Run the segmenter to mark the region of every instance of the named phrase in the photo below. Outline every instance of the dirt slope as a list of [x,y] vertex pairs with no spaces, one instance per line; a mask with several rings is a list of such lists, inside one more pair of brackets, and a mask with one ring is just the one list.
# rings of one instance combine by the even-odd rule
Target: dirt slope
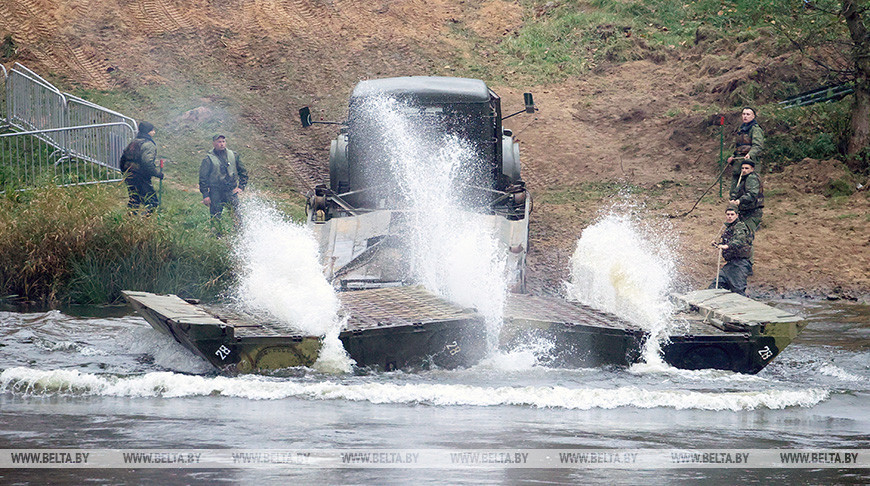
[[[250,147],[271,155],[255,176],[302,190],[325,180],[328,144],[333,132],[327,130],[301,131],[293,114],[299,106],[312,104],[326,120],[340,118],[347,95],[359,79],[401,75],[454,75],[463,58],[473,58],[486,67],[492,52],[466,39],[477,37],[492,42],[519,28],[523,12],[517,3],[501,0],[400,0],[396,1],[322,0],[17,0],[0,2],[0,35],[11,34],[18,46],[18,60],[35,69],[89,88],[136,90],[189,83],[210,86],[212,93],[198,101],[206,111],[228,103],[239,107],[229,122],[257,134]],[[587,76],[552,85],[511,88],[495,85],[509,111],[519,109],[524,89],[534,91],[540,111],[536,117],[516,117],[507,121],[522,145],[524,177],[536,197],[530,260],[532,286],[536,291],[557,289],[566,276],[567,260],[583,227],[594,221],[602,201],[592,196],[565,202],[551,196],[565,189],[590,188],[605,182],[630,184],[648,209],[643,213],[652,225],[669,225],[681,258],[681,268],[692,286],[704,285],[715,274],[715,255],[707,248],[721,224],[722,199],[707,197],[689,217],[670,219],[663,216],[687,211],[715,176],[719,145],[714,119],[716,102],[729,106],[733,96],[749,78],[762,85],[796,77],[800,66],[787,53],[759,52],[758,45],[734,45],[713,55],[701,39],[696,47],[658,51],[647,60],[600,68]],[[768,200],[764,226],[756,245],[757,270],[749,286],[759,293],[865,296],[870,292],[870,206],[867,190],[842,199],[823,197],[824,185],[838,174],[836,162],[814,162],[764,177]],[[171,129],[185,113],[168,108],[166,127]],[[726,113],[729,131],[739,122],[735,113]],[[475,36],[453,35],[464,28]]]

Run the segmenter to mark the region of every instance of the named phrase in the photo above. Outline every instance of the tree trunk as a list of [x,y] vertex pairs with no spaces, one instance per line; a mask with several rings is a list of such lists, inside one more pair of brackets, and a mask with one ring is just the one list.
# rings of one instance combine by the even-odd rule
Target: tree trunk
[[847,148],[847,154],[857,154],[870,145],[870,92],[867,88],[859,89],[856,84],[855,93],[855,98],[852,111],[851,128],[851,132]]
[[855,154],[860,152],[870,145],[870,36],[862,18],[862,12],[858,11],[855,0],[843,0],[841,13],[847,24],[853,43],[852,54],[856,71],[854,90],[855,94],[851,123],[851,133],[847,148],[847,154]]

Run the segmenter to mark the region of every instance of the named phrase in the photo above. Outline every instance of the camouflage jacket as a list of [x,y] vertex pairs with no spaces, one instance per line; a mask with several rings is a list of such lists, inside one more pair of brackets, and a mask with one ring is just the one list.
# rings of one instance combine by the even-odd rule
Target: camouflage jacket
[[728,249],[722,250],[722,256],[726,261],[730,261],[738,259],[746,259],[750,258],[751,252],[751,247],[753,238],[747,226],[741,220],[736,220],[732,223],[726,223],[721,237],[720,244],[728,245]]
[[159,176],[155,163],[157,156],[157,150],[156,145],[150,137],[135,139],[133,143],[139,142],[141,148],[137,163],[132,163],[129,167],[129,177],[133,179],[138,179],[148,181],[153,177]]
[[742,178],[738,178],[739,184],[734,185],[730,193],[730,200],[738,200],[738,207],[739,213],[744,214],[752,211],[758,208],[764,208],[764,202],[763,185],[759,176],[753,172]]
[[759,167],[760,161],[760,157],[764,147],[764,139],[763,130],[756,124],[754,124],[748,132],[742,132],[738,130],[735,135],[735,149],[733,153],[734,160],[732,164],[732,174],[733,186],[735,184],[740,175],[741,167],[744,157],[747,153],[752,161]]

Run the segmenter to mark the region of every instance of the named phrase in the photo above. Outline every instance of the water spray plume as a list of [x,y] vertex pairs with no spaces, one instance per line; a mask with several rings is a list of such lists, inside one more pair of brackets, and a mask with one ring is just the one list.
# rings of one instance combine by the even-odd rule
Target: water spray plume
[[467,170],[480,165],[479,156],[460,138],[441,129],[434,118],[408,115],[419,111],[393,99],[381,97],[370,99],[361,111],[371,114],[389,159],[389,166],[410,212],[408,245],[415,279],[432,292],[460,305],[473,307],[485,317],[488,327],[488,339],[491,350],[495,348],[502,320],[507,291],[506,248],[501,247],[490,224],[486,223],[483,214],[474,211],[475,201],[467,199]]
[[351,362],[337,337],[344,323],[339,315],[340,302],[334,290],[324,277],[320,266],[317,243],[308,229],[288,221],[273,207],[250,195],[242,204],[242,228],[235,245],[235,256],[240,267],[240,276],[234,294],[235,301],[244,309],[255,314],[265,314],[278,320],[288,333],[302,333],[308,335],[322,336],[324,344],[317,362],[313,367],[328,372],[347,372],[351,370]]
[[[666,234],[650,234],[649,230],[642,229],[635,217],[612,209],[612,212],[584,230],[571,259],[571,278],[566,287],[569,298],[614,314],[650,331],[650,337],[644,348],[644,359],[649,364],[662,364],[660,353],[661,340],[666,339],[674,311],[668,297],[671,290],[675,266],[670,248],[661,242],[675,240]],[[660,242],[657,246],[652,240]]]

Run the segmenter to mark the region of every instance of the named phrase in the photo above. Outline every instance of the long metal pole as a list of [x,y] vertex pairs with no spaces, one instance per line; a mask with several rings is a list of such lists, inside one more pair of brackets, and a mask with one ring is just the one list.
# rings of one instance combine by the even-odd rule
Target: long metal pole
[[723,172],[724,156],[724,116],[720,120],[720,145],[719,168],[720,172],[719,185],[719,197],[722,197],[723,186],[723,182],[721,172]]
[[158,212],[162,206],[163,184],[163,177],[164,159],[160,158],[159,161],[159,165],[161,177],[159,178],[158,201]]

